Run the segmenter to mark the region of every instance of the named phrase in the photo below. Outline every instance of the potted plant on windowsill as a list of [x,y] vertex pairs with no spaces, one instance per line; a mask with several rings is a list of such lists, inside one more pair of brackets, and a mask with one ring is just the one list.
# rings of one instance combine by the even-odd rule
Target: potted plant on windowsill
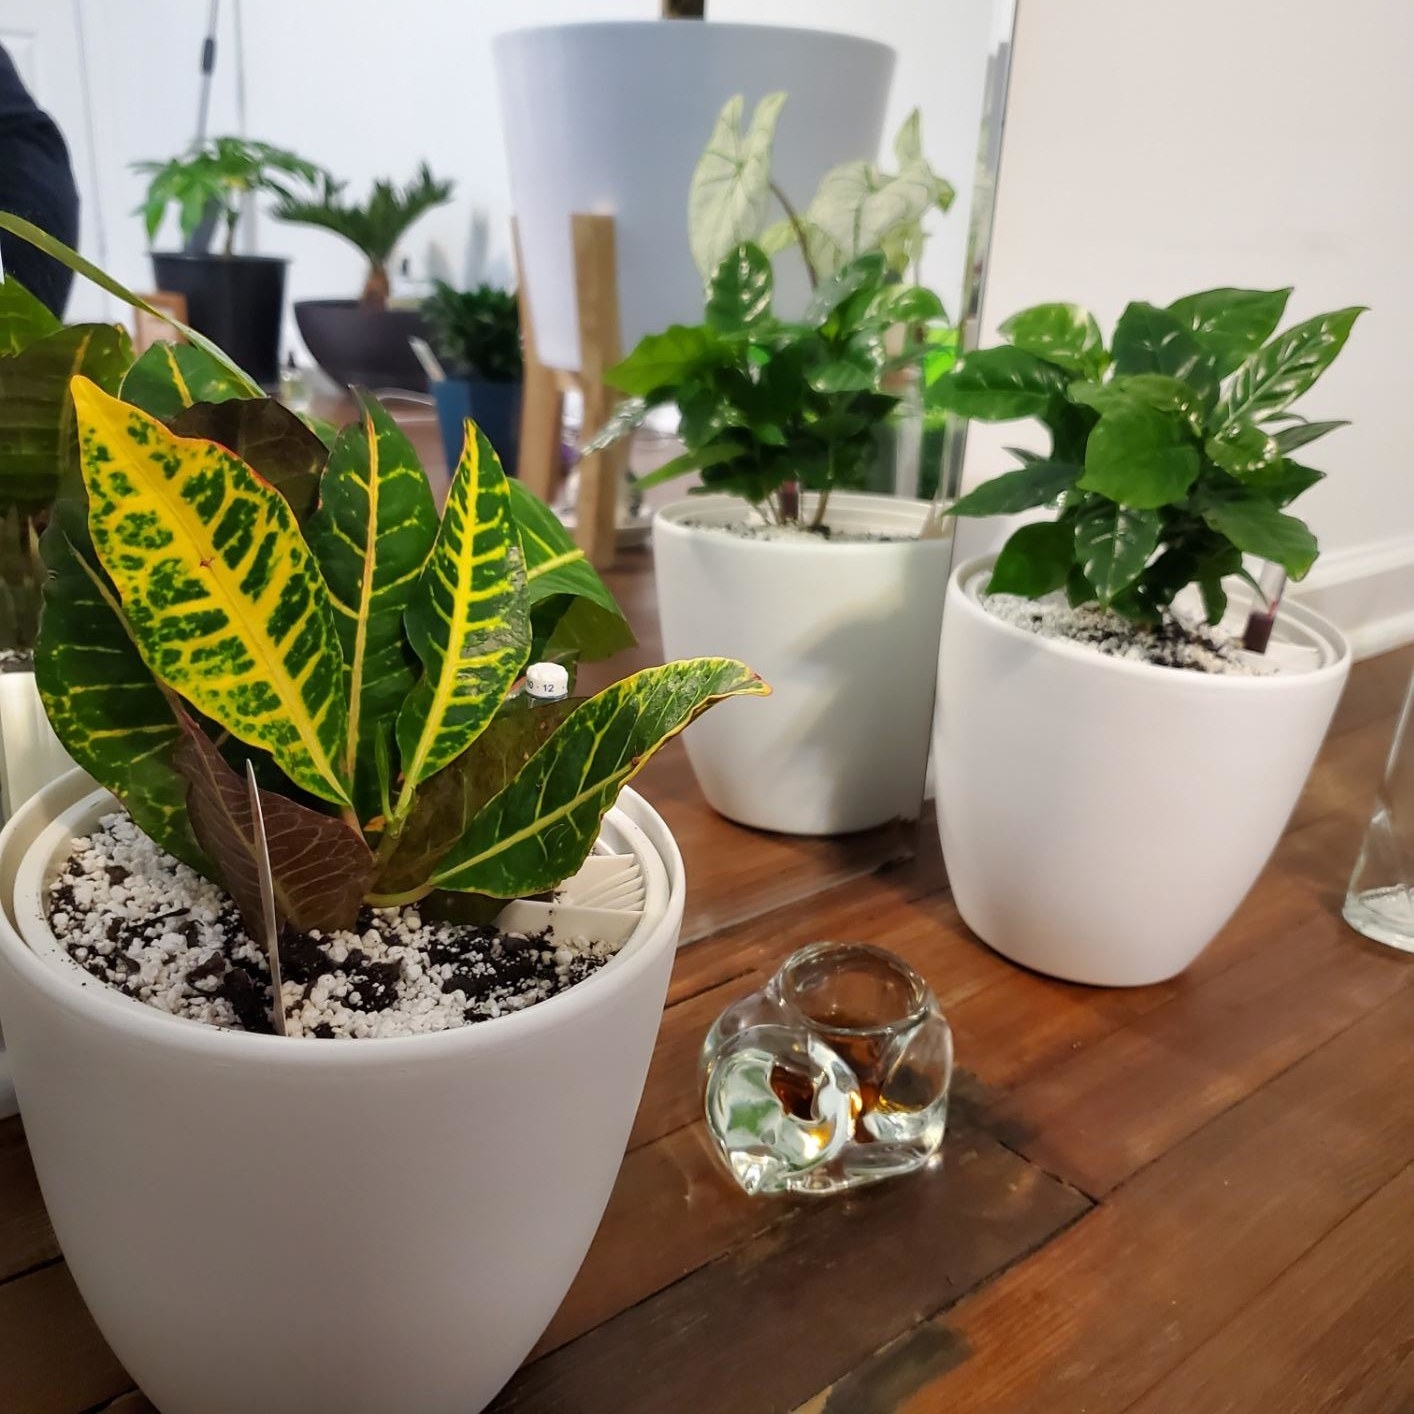
[[[184,295],[190,324],[225,348],[264,387],[274,387],[279,377],[279,345],[287,259],[236,253],[235,240],[248,198],[262,194],[285,198],[320,175],[318,168],[291,152],[263,142],[228,136],[213,138],[166,162],[144,161],[133,166],[151,179],[141,208],[149,241],[156,239],[168,208],[175,205],[185,249],[179,252],[151,252],[157,288]],[[214,209],[223,245],[217,254],[208,254],[198,235]]]
[[434,350],[447,376],[432,385],[448,465],[454,465],[460,445],[461,429],[469,416],[478,424],[496,450],[508,475],[516,475],[522,400],[522,355],[518,306],[515,293],[484,284],[462,292],[439,280],[421,307]]
[[399,242],[424,214],[451,199],[452,183],[435,179],[424,162],[406,188],[384,179],[374,181],[368,200],[361,204],[344,200],[345,184],[324,174],[319,192],[313,198],[288,197],[274,211],[279,220],[326,229],[355,246],[369,263],[359,299],[299,300],[294,307],[298,328],[313,358],[330,377],[344,385],[425,390],[427,377],[408,344],[409,337],[425,337],[426,329],[418,308],[390,306],[390,264]]
[[[608,1199],[647,1069],[683,909],[682,861],[662,820],[625,785],[659,745],[718,699],[766,689],[743,665],[718,659],[647,669],[586,700],[536,701],[535,658],[571,665],[622,621],[612,599],[545,507],[507,479],[472,425],[440,520],[411,446],[371,397],[329,446],[206,348],[157,349],[115,397],[81,376],[71,384],[82,483],[60,500],[42,548],[51,571],[36,658],[42,691],[58,733],[84,769],[46,787],[0,836],[0,1004],[35,1168],[67,1262],[107,1341],[159,1408],[223,1410],[468,1410],[483,1407],[531,1347],[566,1291]],[[593,848],[641,883],[638,916],[611,938],[601,909],[564,898]],[[517,939],[525,909],[540,910],[548,938]],[[220,397],[181,407],[194,385]],[[560,889],[549,903],[505,900]]]
[[[677,404],[685,453],[640,481],[645,487],[695,470],[705,493],[660,509],[654,521],[655,573],[663,640],[671,652],[749,652],[774,685],[773,700],[750,721],[726,709],[688,742],[688,754],[709,803],[743,824],[798,834],[840,834],[916,816],[922,801],[935,654],[950,551],[924,502],[860,494],[877,455],[877,431],[899,400],[897,381],[928,353],[927,331],[944,313],[936,296],[899,278],[921,247],[923,215],[952,196],[921,157],[916,113],[898,135],[896,174],[859,161],[827,172],[808,207],[772,193],[769,138],[785,95],[770,95],[742,131],[740,99],[726,105],[695,175],[690,200],[693,251],[708,285],[705,321],[649,336],[607,376],[633,399],[592,447],[622,434],[657,405]],[[801,318],[785,320],[774,311],[771,251],[789,248],[804,263],[815,293]],[[777,198],[783,217],[770,221]]]
[[951,577],[941,650],[935,752],[938,816],[950,882],[962,917],[985,942],[1015,961],[1069,980],[1118,986],[1158,982],[1185,969],[1223,926],[1262,869],[1300,793],[1348,674],[1351,649],[1337,629],[1304,607],[1283,607],[1266,656],[1241,651],[1243,611],[1229,608],[1229,590],[1247,579],[1243,555],[1271,562],[1300,579],[1317,557],[1315,537],[1284,507],[1321,477],[1292,454],[1342,423],[1306,421],[1291,409],[1343,348],[1359,309],[1313,317],[1276,334],[1290,292],[1214,289],[1160,307],[1132,303],[1117,323],[1109,350],[1093,317],[1071,304],[1025,310],[1001,326],[1008,344],[963,356],[939,385],[951,412],[989,421],[1035,416],[1050,430],[1050,451],[978,487],[952,507],[956,515],[984,516],[1058,505],[1058,517],[1020,527],[997,556],[960,564]]

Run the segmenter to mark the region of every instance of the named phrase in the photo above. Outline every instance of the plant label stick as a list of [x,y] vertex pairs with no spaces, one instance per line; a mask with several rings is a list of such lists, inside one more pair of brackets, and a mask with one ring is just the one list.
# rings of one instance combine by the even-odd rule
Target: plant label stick
[[247,783],[251,814],[252,839],[259,877],[264,935],[263,943],[268,957],[273,991],[273,1016],[276,1033],[282,1036],[291,1035],[285,1012],[279,954],[279,926],[275,907],[273,878],[259,792],[252,763],[247,759]]

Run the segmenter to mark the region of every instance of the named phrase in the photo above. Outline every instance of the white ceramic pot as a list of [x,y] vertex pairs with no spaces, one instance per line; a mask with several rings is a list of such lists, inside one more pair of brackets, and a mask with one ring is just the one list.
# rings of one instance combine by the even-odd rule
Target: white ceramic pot
[[1210,675],[1105,657],[1078,645],[1040,637],[988,614],[978,600],[994,556],[961,564],[950,580],[940,658],[934,751],[939,825],[950,884],[962,918],[982,940],[1015,962],[1070,981],[1121,986],[1154,983],[1183,972],[1220,930],[1260,874],[1302,790],[1350,670],[1351,649],[1338,630],[1307,608],[1283,604],[1282,635],[1318,652],[1313,670],[1258,677]]
[[[685,217],[691,177],[723,103],[743,93],[748,111],[767,93],[784,89],[790,96],[777,126],[773,176],[803,210],[824,173],[839,162],[877,156],[895,59],[893,50],[874,41],[798,28],[656,20],[547,26],[504,33],[493,40],[512,193],[538,356],[552,367],[574,370],[581,364],[572,262],[571,215],[615,215],[621,338],[624,350],[673,322],[700,322],[704,291],[690,254]],[[786,259],[779,262],[778,301],[783,310],[805,302],[805,277]]]
[[121,1362],[164,1414],[306,1414],[312,1410],[465,1414],[483,1407],[514,1371],[550,1320],[582,1260],[616,1179],[656,1036],[684,904],[683,864],[666,825],[630,790],[605,821],[603,838],[663,880],[658,901],[615,959],[580,985],[526,1010],[450,1032],[389,1040],[299,1041],[218,1030],[166,1015],[90,981],[65,958],[42,957],[21,939],[39,920],[14,916],[18,872],[57,814],[94,787],[78,771],[35,796],[0,837],[0,999],[30,1147],[56,1234],[82,1295]]
[[0,672],[0,807],[6,819],[38,790],[75,766],[55,735],[40,698],[32,671]]
[[[655,577],[665,656],[728,655],[745,661],[771,684],[772,695],[739,713],[733,701],[721,704],[683,739],[698,781],[711,806],[730,819],[759,828],[806,835],[843,834],[918,815],[922,803],[939,633],[951,540],[916,538],[928,515],[928,503],[881,496],[837,494],[830,500],[828,522],[835,530],[905,535],[898,541],[839,543],[817,538],[777,541],[745,538],[702,527],[739,524],[745,519],[745,503],[728,496],[697,496],[662,508],[654,519]],[[805,515],[813,511],[814,497],[806,496]]]

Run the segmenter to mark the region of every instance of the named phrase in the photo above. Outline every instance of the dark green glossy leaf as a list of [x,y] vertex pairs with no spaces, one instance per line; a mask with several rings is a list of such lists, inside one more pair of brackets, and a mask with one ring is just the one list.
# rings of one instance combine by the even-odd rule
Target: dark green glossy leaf
[[1184,323],[1174,314],[1144,302],[1135,302],[1128,306],[1116,324],[1112,349],[1116,375],[1141,374],[1165,374],[1189,384],[1205,406],[1210,406],[1217,394],[1218,384],[1214,360]]
[[1205,442],[1205,452],[1212,461],[1233,475],[1244,477],[1252,471],[1273,464],[1279,457],[1278,446],[1274,438],[1255,425],[1248,423],[1234,423]]
[[20,352],[38,340],[56,332],[62,327],[62,323],[45,305],[11,275],[0,281],[0,355],[12,355]]
[[694,451],[681,454],[638,478],[638,485],[641,490],[647,490],[695,470],[702,470],[730,463],[743,455],[742,449],[730,443],[715,443]]
[[646,336],[628,356],[608,370],[604,379],[610,386],[630,395],[648,398],[661,391],[673,389],[701,364],[721,361],[727,357],[727,348],[715,331],[703,326],[672,325],[662,333]]
[[69,386],[72,377],[83,375],[108,391],[116,391],[131,360],[131,346],[126,332],[112,325],[81,325],[63,328],[36,341],[20,353],[0,360],[0,510],[13,506],[24,514],[45,510],[57,495],[61,472],[75,464],[77,449],[75,416]]
[[376,770],[376,741],[391,737],[396,716],[418,679],[418,662],[404,632],[403,619],[437,535],[438,519],[430,487],[412,446],[385,409],[367,394],[359,393],[360,419],[340,431],[318,491],[320,504],[304,532],[328,589],[344,659],[344,679],[349,701],[349,728],[345,751],[345,774],[354,784],[354,804],[365,823],[381,813],[383,793]]
[[1108,361],[1099,327],[1093,315],[1076,304],[1050,303],[1031,307],[1012,316],[999,326],[999,331],[1012,345],[1058,365],[1084,377],[1095,378],[1102,372]]
[[1076,519],[1074,535],[1076,557],[1087,581],[1102,604],[1107,605],[1138,579],[1158,545],[1162,522],[1156,510],[1137,510],[1098,499]]
[[[944,318],[945,312],[941,299],[932,291],[924,287],[911,285],[893,285],[885,288],[876,295],[870,305],[868,313],[871,319],[888,324],[917,325]],[[952,362],[937,365],[940,371]],[[930,339],[928,347],[936,351],[936,347]]]
[[1291,292],[1290,288],[1272,291],[1219,288],[1184,297],[1173,302],[1168,309],[1194,336],[1198,342],[1213,358],[1216,376],[1223,379],[1271,336],[1280,321]]
[[1237,370],[1219,412],[1225,425],[1241,419],[1258,420],[1282,411],[1307,392],[1340,353],[1362,308],[1353,307],[1318,316],[1294,326],[1249,357]]
[[1287,454],[1349,424],[1346,420],[1333,420],[1319,422],[1299,422],[1274,433],[1274,440],[1279,451],[1283,454]]
[[1008,345],[964,354],[933,386],[932,395],[937,405],[969,418],[990,421],[1003,421],[1044,414],[1053,399],[1064,394],[1070,378],[1067,371],[1028,352]]
[[803,323],[810,328],[819,328],[849,299],[863,289],[877,287],[884,278],[886,266],[885,256],[874,250],[849,262],[822,281],[810,300],[803,317]]
[[1081,474],[1081,467],[1036,459],[1019,469],[1007,472],[983,482],[949,508],[951,514],[966,517],[983,517],[1005,514],[1012,514],[1050,503],[1075,484]]
[[769,690],[756,674],[732,659],[710,658],[673,663],[634,674],[580,705],[565,721],[546,747],[535,754],[505,789],[478,812],[459,841],[440,864],[431,881],[437,887],[510,898],[553,888],[576,871],[590,851],[605,810],[659,747],[714,703],[739,695],[765,695]]
[[123,380],[120,393],[123,400],[166,422],[197,403],[217,403],[251,396],[250,391],[220,362],[199,348],[189,345],[177,345],[163,342],[153,345],[134,362]]
[[[360,835],[338,818],[310,809],[279,793],[260,789],[259,793],[279,928],[287,922],[302,930],[335,931],[352,927],[373,873],[373,858]],[[174,752],[174,763],[189,785],[187,802],[192,828],[255,938],[263,935],[258,846],[246,778],[230,767],[214,744],[184,711],[180,715],[181,736]]]
[[722,332],[734,333],[751,327],[770,315],[773,290],[773,275],[770,260],[757,245],[744,244],[737,247],[719,266],[709,286],[706,319],[708,325]]
[[303,526],[315,509],[319,496],[320,476],[329,455],[323,442],[298,416],[274,399],[235,398],[224,402],[198,402],[180,412],[168,424],[172,432],[183,437],[197,437],[217,443],[240,457],[246,464],[280,493],[294,512],[298,523]]
[[1202,507],[1202,517],[1208,526],[1227,538],[1241,551],[1281,565],[1293,579],[1302,579],[1318,555],[1318,547],[1314,536],[1302,521],[1279,510],[1270,502],[1257,496],[1214,500]]
[[1006,593],[1032,598],[1040,597],[1066,585],[1076,560],[1073,527],[1059,522],[1043,522],[1023,526],[1013,533],[998,555],[988,586],[988,593]]
[[829,394],[867,391],[874,388],[877,376],[873,368],[861,362],[837,358],[811,371],[807,380],[810,387],[818,392]]
[[1278,507],[1286,506],[1324,478],[1324,473],[1297,463],[1289,459],[1283,459],[1271,465],[1252,470],[1242,477],[1243,484],[1249,491],[1256,492]]
[[1228,596],[1220,577],[1205,574],[1198,581],[1200,595],[1204,606],[1205,616],[1210,625],[1218,623],[1226,612],[1228,601]]
[[1088,439],[1084,474],[1078,484],[1080,490],[1094,491],[1116,502],[1136,509],[1155,509],[1182,499],[1198,475],[1201,460],[1177,416],[1167,416],[1145,406],[1118,407],[1103,415]]
[[1092,408],[1101,414],[1123,407],[1144,406],[1163,413],[1181,415],[1195,434],[1201,431],[1205,410],[1202,399],[1191,385],[1167,374],[1141,373],[1117,376],[1104,383],[1085,381],[1071,384],[1067,393],[1071,401]]

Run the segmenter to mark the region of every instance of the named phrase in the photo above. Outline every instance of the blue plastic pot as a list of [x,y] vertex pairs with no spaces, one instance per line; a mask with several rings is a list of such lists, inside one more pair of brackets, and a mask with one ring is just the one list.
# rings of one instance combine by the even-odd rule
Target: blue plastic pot
[[449,378],[432,384],[448,470],[455,469],[461,453],[465,420],[469,417],[475,421],[498,454],[507,475],[516,476],[522,400],[522,384]]

